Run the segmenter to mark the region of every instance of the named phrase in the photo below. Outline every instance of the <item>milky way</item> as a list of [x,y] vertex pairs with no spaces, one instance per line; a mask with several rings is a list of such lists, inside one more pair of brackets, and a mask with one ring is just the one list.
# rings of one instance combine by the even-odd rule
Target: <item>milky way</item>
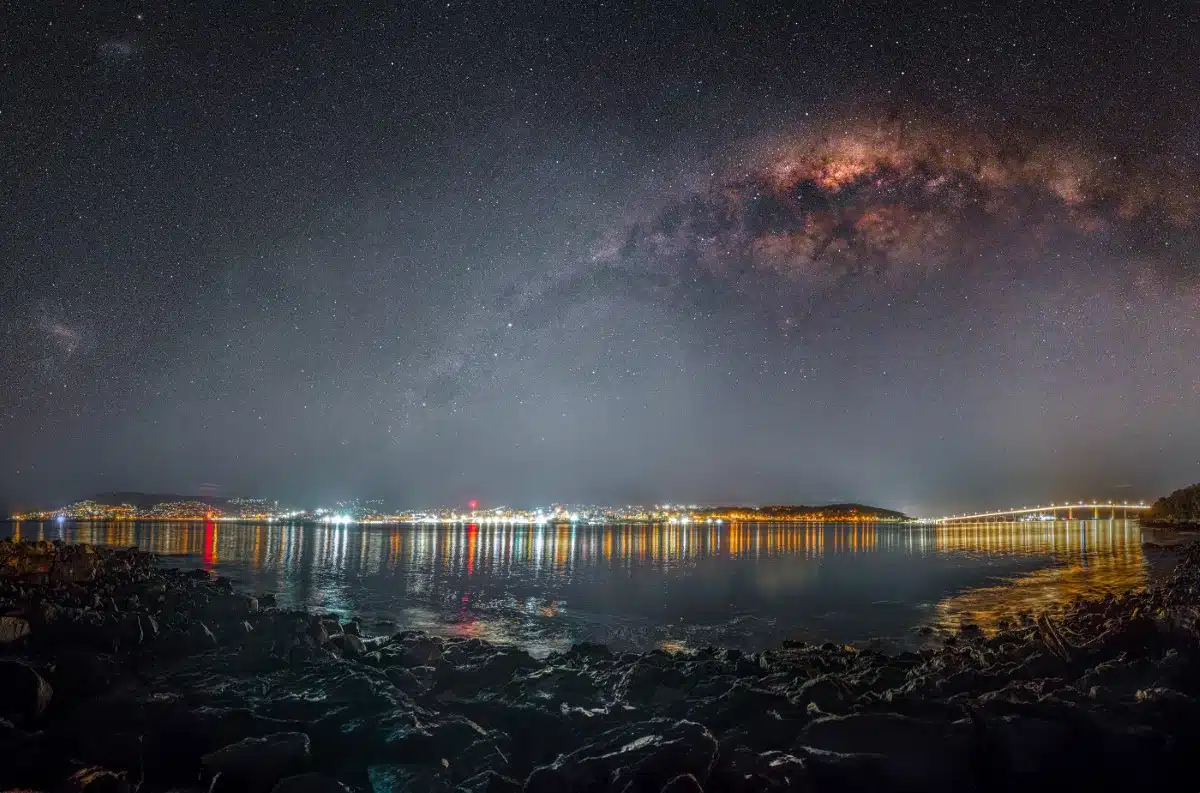
[[828,287],[858,276],[864,289],[875,279],[899,285],[925,272],[964,267],[984,257],[995,266],[1045,266],[1037,260],[1064,243],[1094,244],[1097,254],[1129,258],[1135,251],[1161,258],[1163,233],[1177,233],[1191,243],[1197,219],[1196,173],[1154,168],[1075,142],[1029,140],[1018,131],[1004,130],[1001,137],[922,122],[871,123],[852,119],[762,144],[697,190],[662,200],[652,212],[612,235],[594,258],[602,264],[665,263],[732,278],[771,274],[811,288]]

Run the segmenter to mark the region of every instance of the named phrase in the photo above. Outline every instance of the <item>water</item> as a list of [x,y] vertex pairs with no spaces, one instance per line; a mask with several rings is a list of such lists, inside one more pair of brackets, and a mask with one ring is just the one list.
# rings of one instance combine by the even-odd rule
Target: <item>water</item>
[[672,525],[607,527],[393,526],[341,527],[189,522],[29,523],[8,525],[8,532],[27,539],[41,538],[143,548],[161,554],[168,564],[206,568],[230,577],[245,591],[277,593],[281,604],[364,617],[367,632],[381,633],[407,627],[516,643],[539,655],[585,639],[630,649],[698,647],[709,643],[758,650],[787,638],[902,647],[922,642],[915,629],[924,624],[948,629],[970,621],[987,628],[1020,611],[1036,612],[1085,597],[1144,586],[1149,570],[1136,521],[1102,520],[912,528],[881,525],[813,524]]

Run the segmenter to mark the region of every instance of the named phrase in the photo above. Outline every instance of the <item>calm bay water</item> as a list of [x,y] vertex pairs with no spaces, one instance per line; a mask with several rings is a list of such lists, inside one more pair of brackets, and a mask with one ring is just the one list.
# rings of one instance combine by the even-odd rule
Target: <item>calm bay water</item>
[[162,555],[167,564],[211,569],[251,592],[276,592],[282,604],[364,617],[366,631],[376,633],[407,627],[516,643],[539,655],[586,639],[632,649],[696,647],[711,643],[757,650],[785,639],[865,643],[874,639],[890,649],[919,643],[915,629],[922,625],[949,627],[972,621],[986,628],[1020,611],[1036,612],[1071,600],[1145,585],[1149,570],[1136,521],[1103,520],[920,528],[835,524],[747,524],[720,526],[526,527],[472,526],[303,526],[189,522],[31,523],[0,525],[0,534],[142,548]]

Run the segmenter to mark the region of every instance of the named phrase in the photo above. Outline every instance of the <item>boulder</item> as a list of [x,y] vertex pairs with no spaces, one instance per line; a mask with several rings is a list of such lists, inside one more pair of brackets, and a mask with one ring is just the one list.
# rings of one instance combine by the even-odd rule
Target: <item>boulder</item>
[[86,767],[72,774],[63,787],[63,793],[128,793],[132,790],[124,774],[118,774],[100,767]]
[[488,770],[464,780],[455,788],[455,793],[522,793],[524,787],[523,782],[492,770]]
[[505,691],[519,691],[525,699],[540,700],[547,700],[553,703],[561,702],[574,706],[590,706],[599,704],[599,691],[594,677],[585,671],[563,667],[546,666],[523,677],[511,684]]
[[60,652],[52,677],[54,690],[69,698],[81,698],[93,696],[106,690],[118,674],[118,667],[111,655],[71,648],[67,648]]
[[892,713],[857,713],[852,715],[820,718],[808,723],[797,740],[797,754],[811,749],[841,755],[868,755],[879,758],[879,768],[894,786],[907,790],[954,790],[962,786],[973,733],[966,723],[949,724]]
[[271,789],[271,793],[349,793],[349,789],[335,778],[317,772],[309,772],[283,778]]
[[651,653],[637,660],[626,669],[614,689],[614,693],[617,698],[634,705],[659,705],[683,698],[686,679],[665,654]]
[[20,719],[30,721],[37,719],[43,712],[49,703],[53,694],[53,688],[30,666],[15,660],[0,660],[0,717]]
[[704,793],[703,789],[695,777],[691,774],[682,774],[671,779],[661,789],[660,793]]
[[342,648],[343,652],[347,658],[357,658],[365,654],[366,650],[363,641],[355,634],[347,633],[342,636]]
[[198,621],[193,621],[189,627],[188,632],[188,639],[193,648],[200,651],[216,647],[218,643],[216,638],[205,623]]
[[71,547],[60,552],[54,560],[50,572],[50,579],[57,583],[78,583],[88,581],[94,578],[100,566],[98,558],[93,548],[85,545]]
[[372,793],[450,793],[450,786],[443,778],[445,768],[422,765],[383,764],[367,766],[367,775]]
[[423,763],[451,763],[459,759],[466,749],[481,740],[489,737],[488,732],[472,720],[458,716],[450,716],[432,723],[420,723],[407,724],[402,721],[393,724],[379,752],[382,757],[395,762],[410,764]]
[[400,691],[411,695],[416,693],[421,690],[422,686],[420,681],[410,670],[395,665],[384,670],[387,677]]
[[31,633],[30,622],[20,617],[5,615],[0,617],[0,645],[10,644],[24,638]]
[[805,776],[807,781],[788,787],[767,787],[768,790],[808,790],[862,793],[898,790],[908,793],[925,792],[928,788],[900,784],[883,768],[887,759],[877,755],[862,753],[845,754],[806,748],[800,752]]
[[309,736],[300,732],[282,732],[259,738],[247,738],[203,756],[201,761],[206,773],[211,777],[220,776],[223,789],[266,790],[283,778],[305,772],[312,756]]
[[808,767],[804,759],[784,752],[770,751],[758,754],[743,746],[733,751],[728,759],[723,756],[722,761],[725,780],[737,780],[737,785],[728,785],[739,790],[764,792],[805,791],[812,789]]
[[672,780],[682,775],[691,775],[701,786],[707,782],[717,759],[717,742],[706,728],[693,722],[657,719],[624,726],[600,735],[595,741],[572,753],[558,758],[553,764],[535,769],[526,782],[525,793],[580,793],[597,790],[611,790],[626,793],[657,793]]
[[129,646],[136,646],[142,644],[145,638],[142,621],[137,614],[127,613],[120,615],[119,621],[115,625],[115,639],[118,639],[118,644]]
[[810,704],[814,704],[820,711],[834,713],[841,712],[843,708],[850,700],[852,695],[845,683],[836,676],[831,674],[823,674],[805,681],[791,698],[798,705],[806,707]]
[[430,637],[422,636],[404,640],[388,649],[396,648],[394,652],[398,655],[399,664],[408,668],[431,665],[442,659],[443,654],[441,642]]
[[328,643],[330,639],[330,635],[326,626],[323,621],[314,621],[308,628],[307,634],[315,645],[319,647]]

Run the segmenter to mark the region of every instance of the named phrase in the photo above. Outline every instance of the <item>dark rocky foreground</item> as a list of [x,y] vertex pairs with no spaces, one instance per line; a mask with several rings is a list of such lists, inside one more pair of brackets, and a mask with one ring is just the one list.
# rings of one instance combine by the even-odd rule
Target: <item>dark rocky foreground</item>
[[889,655],[828,645],[789,644],[758,654],[711,648],[691,654],[614,654],[601,645],[582,645],[540,661],[515,648],[404,631],[385,637],[363,637],[356,623],[275,608],[271,597],[237,594],[227,580],[155,567],[153,556],[137,551],[0,542],[0,774],[0,789],[55,791],[195,790],[312,793],[331,791],[615,792],[1116,789],[1194,790],[1200,775],[1200,545],[1182,550],[1175,573],[1149,592],[1077,604],[1055,617],[1027,618],[991,637],[968,629],[936,650]]

